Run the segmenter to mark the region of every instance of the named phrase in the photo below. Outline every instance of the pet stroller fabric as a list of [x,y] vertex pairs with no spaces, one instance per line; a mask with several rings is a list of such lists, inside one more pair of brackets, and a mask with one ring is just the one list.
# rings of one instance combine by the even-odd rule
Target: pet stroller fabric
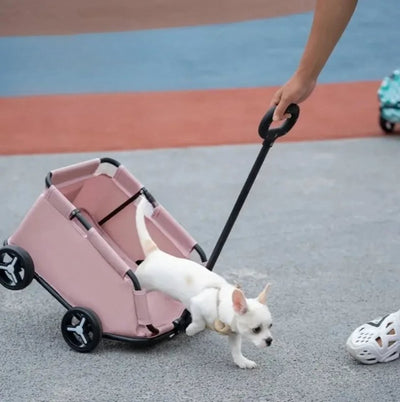
[[[135,201],[141,193],[146,195],[155,208],[153,216],[147,222],[150,233],[161,249],[175,256],[189,258],[194,248],[205,259],[200,248],[195,241],[127,170],[116,161],[106,158],[88,161],[52,171],[46,178],[47,189],[41,194],[18,228],[0,251],[0,264],[5,267],[0,273],[1,283],[11,289],[15,286],[21,287],[21,273],[17,271],[13,278],[11,273],[13,254],[23,260],[22,252],[26,252],[33,262],[35,278],[69,310],[74,309],[75,321],[66,319],[63,335],[69,345],[80,352],[90,348],[85,344],[91,339],[78,339],[79,326],[95,317],[95,323],[90,323],[91,327],[100,327],[100,336],[146,343],[175,335],[184,316],[184,306],[161,292],[142,290],[134,274],[135,268],[144,258],[136,232],[135,221]],[[85,337],[100,337],[89,328]],[[89,312],[82,317],[81,308]],[[19,266],[28,265],[25,260]],[[25,272],[23,276],[30,276],[29,272]]]

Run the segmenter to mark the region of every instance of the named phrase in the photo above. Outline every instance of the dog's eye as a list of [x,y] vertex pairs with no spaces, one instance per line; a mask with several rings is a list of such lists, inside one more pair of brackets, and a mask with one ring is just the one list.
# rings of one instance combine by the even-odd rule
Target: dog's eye
[[271,323],[268,328],[271,329],[272,327],[272,323]]
[[260,326],[257,327],[252,329],[252,332],[255,334],[257,334],[261,332],[262,327]]

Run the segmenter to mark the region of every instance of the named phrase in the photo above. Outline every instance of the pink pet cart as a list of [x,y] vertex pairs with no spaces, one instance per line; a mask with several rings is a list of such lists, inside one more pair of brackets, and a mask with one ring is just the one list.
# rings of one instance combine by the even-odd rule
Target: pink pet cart
[[0,283],[11,291],[25,288],[35,279],[67,309],[61,323],[61,328],[64,339],[71,348],[80,352],[90,352],[97,346],[102,337],[142,344],[151,344],[164,339],[172,338],[190,323],[190,315],[181,303],[158,291],[148,292],[142,288],[135,274],[136,267],[144,259],[135,228],[135,201],[142,193],[155,207],[154,215],[147,222],[150,234],[161,249],[176,256],[190,259],[194,251],[207,267],[212,270],[269,149],[277,138],[287,133],[296,122],[299,112],[297,105],[291,105],[288,110],[292,117],[285,121],[281,127],[269,129],[274,109],[269,110],[260,123],[259,133],[264,140],[262,148],[208,262],[205,253],[197,243],[153,197],[145,187],[118,162],[110,158],[95,159],[51,171],[46,178],[46,187],[17,229],[0,250]]

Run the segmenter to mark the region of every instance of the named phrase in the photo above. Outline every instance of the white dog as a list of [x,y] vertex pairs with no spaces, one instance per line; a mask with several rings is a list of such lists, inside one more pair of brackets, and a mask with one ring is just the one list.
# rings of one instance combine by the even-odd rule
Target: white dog
[[246,299],[242,291],[237,287],[230,284],[220,276],[201,265],[188,259],[175,257],[160,250],[151,238],[145,223],[145,215],[150,216],[152,212],[151,205],[145,198],[141,197],[136,211],[136,224],[139,238],[145,257],[144,261],[138,267],[136,274],[142,286],[148,290],[159,290],[180,301],[192,315],[192,322],[186,329],[187,335],[192,336],[203,330],[207,327],[220,333],[228,335],[233,360],[241,368],[256,368],[256,363],[244,357],[241,351],[241,343],[242,337],[251,341],[259,348],[270,346],[272,339],[270,331],[272,324],[270,311],[266,305],[266,301],[269,283],[256,299]]

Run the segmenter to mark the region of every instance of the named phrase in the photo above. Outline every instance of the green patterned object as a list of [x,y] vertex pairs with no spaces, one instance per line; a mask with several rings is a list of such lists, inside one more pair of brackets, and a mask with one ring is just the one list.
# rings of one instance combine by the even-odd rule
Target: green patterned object
[[384,78],[378,90],[378,96],[380,103],[380,108],[381,118],[391,123],[400,123],[400,69],[396,69],[389,77]]

